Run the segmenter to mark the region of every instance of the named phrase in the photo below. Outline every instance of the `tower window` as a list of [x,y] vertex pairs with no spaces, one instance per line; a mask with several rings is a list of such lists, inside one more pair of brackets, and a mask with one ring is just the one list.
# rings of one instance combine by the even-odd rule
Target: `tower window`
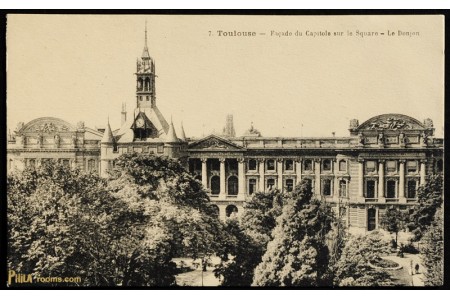
[[288,171],[293,171],[294,169],[294,165],[293,160],[289,159],[288,159],[286,160],[285,161],[285,170]]

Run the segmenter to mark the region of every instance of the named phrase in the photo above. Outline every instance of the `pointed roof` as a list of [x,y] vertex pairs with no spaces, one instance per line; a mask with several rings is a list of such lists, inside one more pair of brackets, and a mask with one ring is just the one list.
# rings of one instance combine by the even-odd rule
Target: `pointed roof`
[[180,138],[181,140],[186,141],[186,137],[183,125],[183,123],[181,123],[181,127]]
[[142,54],[142,58],[145,59],[150,59],[150,55],[148,50],[147,39],[147,20],[145,23],[145,44],[144,49]]
[[179,142],[179,139],[177,137],[173,124],[172,119],[171,121],[168,133],[167,134],[166,142],[169,143],[175,143]]
[[102,143],[112,143],[114,142],[114,138],[112,132],[109,121],[109,117],[108,120],[108,122],[102,139],[101,142]]

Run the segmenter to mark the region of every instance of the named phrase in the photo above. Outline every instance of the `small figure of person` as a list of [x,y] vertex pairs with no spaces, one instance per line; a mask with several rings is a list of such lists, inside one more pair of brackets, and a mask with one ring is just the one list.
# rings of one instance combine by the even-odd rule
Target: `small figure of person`
[[419,274],[419,269],[420,267],[418,263],[416,263],[415,266],[415,274]]

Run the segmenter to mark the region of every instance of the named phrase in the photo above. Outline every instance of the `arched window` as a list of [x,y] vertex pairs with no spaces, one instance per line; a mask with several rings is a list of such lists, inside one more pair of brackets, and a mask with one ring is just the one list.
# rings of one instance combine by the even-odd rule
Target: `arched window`
[[211,179],[211,185],[210,183],[211,189],[211,194],[216,195],[218,195],[220,192],[220,177],[218,176],[212,176]]
[[346,180],[340,180],[339,183],[339,196],[342,197],[347,197],[347,184]]
[[229,217],[236,215],[238,212],[238,210],[236,206],[234,205],[228,205],[226,208],[226,216]]
[[251,171],[255,171],[257,167],[257,164],[255,159],[250,159],[248,162],[248,169]]
[[237,195],[238,193],[238,178],[235,176],[230,176],[228,179],[228,195]]
[[339,171],[343,172],[347,171],[347,164],[345,160],[340,160],[339,163]]
[[218,206],[213,204],[214,205],[211,205],[213,213],[213,215],[217,217],[218,219],[220,215],[220,210]]

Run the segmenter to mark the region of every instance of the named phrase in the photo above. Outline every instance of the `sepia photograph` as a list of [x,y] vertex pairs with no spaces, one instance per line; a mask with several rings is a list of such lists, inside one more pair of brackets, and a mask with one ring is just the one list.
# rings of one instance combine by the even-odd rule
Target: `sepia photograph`
[[272,288],[331,288],[442,287],[444,283],[444,103],[445,17],[441,15],[390,15],[134,14],[13,14],[7,14],[6,39],[7,286],[14,288],[102,287],[119,288]]

